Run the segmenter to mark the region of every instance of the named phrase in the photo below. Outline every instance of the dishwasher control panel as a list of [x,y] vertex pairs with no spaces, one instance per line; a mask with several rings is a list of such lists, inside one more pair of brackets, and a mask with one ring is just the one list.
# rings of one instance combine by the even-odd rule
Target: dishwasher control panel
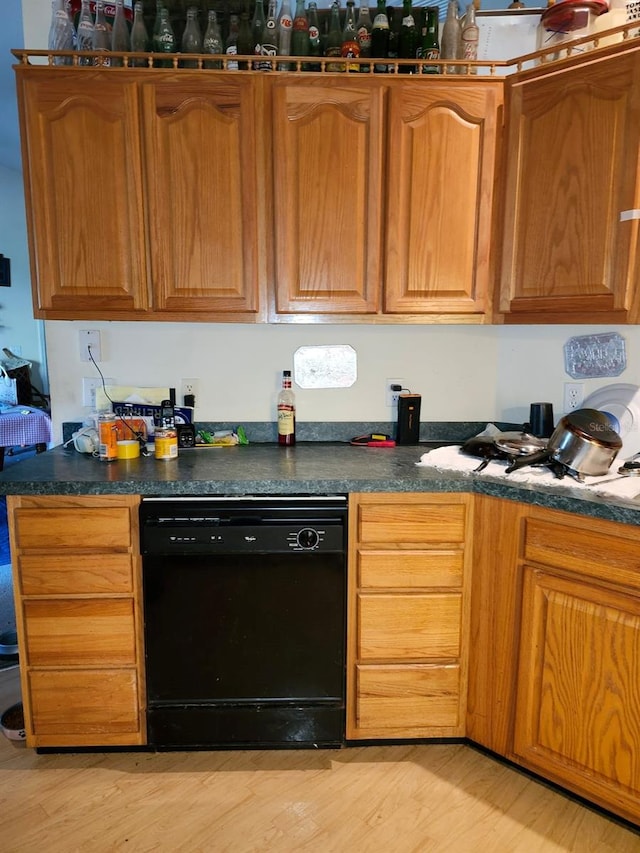
[[337,506],[316,502],[299,506],[295,502],[279,503],[216,503],[212,506],[189,502],[158,502],[146,499],[142,501],[140,510],[141,532],[141,548],[143,555],[256,553],[341,552],[346,549],[346,499],[339,499]]

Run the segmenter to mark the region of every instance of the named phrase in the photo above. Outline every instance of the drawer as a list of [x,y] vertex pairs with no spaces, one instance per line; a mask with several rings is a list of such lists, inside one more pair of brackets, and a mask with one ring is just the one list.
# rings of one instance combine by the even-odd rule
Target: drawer
[[15,545],[22,551],[40,549],[55,552],[61,549],[70,551],[97,550],[128,550],[131,546],[130,511],[126,506],[105,508],[75,507],[56,509],[41,509],[17,508],[14,514],[15,534]]
[[408,729],[434,726],[455,727],[459,725],[460,703],[460,669],[457,664],[440,666],[424,665],[400,666],[373,666],[361,665],[357,667],[357,700],[356,713],[357,725],[364,729]]
[[136,671],[132,669],[79,670],[68,671],[29,671],[28,679],[33,731],[36,737],[46,735],[69,735],[135,732],[139,731],[138,690]]
[[626,584],[636,585],[640,584],[640,537],[633,526],[629,528],[629,538],[623,538],[620,534],[620,525],[616,526],[616,534],[609,534],[602,529],[603,525],[591,520],[570,525],[530,517],[525,523],[524,546],[524,559],[529,562],[565,569],[598,578]]
[[431,550],[404,552],[379,550],[381,551],[362,551],[358,553],[358,585],[363,588],[406,588],[443,587],[458,588],[462,587],[464,555],[462,550]]
[[133,601],[129,599],[92,600],[28,600],[24,602],[24,616],[27,664],[31,666],[108,665],[134,665],[136,658],[136,650]]
[[461,612],[462,597],[460,593],[446,593],[425,595],[413,594],[362,594],[358,596],[358,638],[357,659],[362,660],[416,660],[428,658],[458,658],[460,654]]
[[460,543],[464,541],[465,533],[466,505],[462,504],[439,504],[435,503],[389,504],[382,501],[378,503],[366,503],[358,505],[357,528],[357,538],[360,543],[400,543],[404,546],[434,543]]
[[71,556],[67,554],[55,555],[24,555],[18,558],[19,574],[22,594],[26,596],[35,595],[132,593],[133,587],[132,557],[125,553],[95,555],[81,554]]

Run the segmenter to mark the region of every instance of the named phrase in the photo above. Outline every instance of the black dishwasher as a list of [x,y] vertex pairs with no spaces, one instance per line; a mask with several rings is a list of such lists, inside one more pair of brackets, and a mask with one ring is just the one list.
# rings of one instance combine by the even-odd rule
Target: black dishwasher
[[346,539],[347,501],[345,496],[145,498],[140,508],[143,573],[148,743],[158,749],[274,748],[338,747],[344,742],[345,723]]

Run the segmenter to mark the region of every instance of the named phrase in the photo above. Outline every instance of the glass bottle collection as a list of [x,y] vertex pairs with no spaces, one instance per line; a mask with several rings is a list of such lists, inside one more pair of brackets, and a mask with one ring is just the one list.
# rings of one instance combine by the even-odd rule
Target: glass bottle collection
[[[334,0],[323,17],[324,28],[320,26],[317,2],[296,0],[294,12],[290,0],[275,0],[254,0],[251,16],[247,1],[239,14],[228,14],[223,33],[216,11],[195,6],[189,7],[183,20],[177,20],[170,12],[170,0],[155,0],[155,14],[149,15],[150,0],[137,0],[133,6],[132,22],[125,17],[124,0],[109,0],[110,11],[116,8],[112,20],[105,16],[105,0],[82,0],[79,15],[74,23],[68,0],[52,0],[52,15],[49,39],[50,50],[100,52],[100,57],[81,56],[77,64],[123,65],[121,57],[103,55],[112,52],[230,55],[264,57],[251,62],[227,60],[226,70],[290,70],[300,67],[306,71],[322,70],[319,62],[306,62],[299,66],[290,62],[275,62],[273,57],[325,57],[337,59],[326,64],[326,70],[385,73],[395,70],[381,59],[423,60],[420,64],[404,63],[397,68],[400,73],[441,73],[440,64],[426,65],[424,60],[477,60],[479,30],[475,18],[476,0],[468,6],[462,18],[459,13],[459,0],[449,0],[446,18],[440,29],[438,6],[412,7],[412,0],[402,0],[402,9],[396,9],[379,0],[372,18],[367,0],[361,0],[356,11],[355,0],[346,0],[346,14],[342,15],[341,0]],[[474,73],[476,68],[446,65],[447,73]],[[180,67],[199,68],[198,60],[182,58],[177,61]],[[220,59],[201,62],[204,68],[222,69],[224,63]],[[172,67],[175,60],[153,58],[154,67]],[[150,59],[129,59],[131,66],[149,65]],[[54,57],[55,64],[71,64],[70,57]],[[149,31],[150,17],[154,27]],[[360,61],[371,58],[370,63]]]

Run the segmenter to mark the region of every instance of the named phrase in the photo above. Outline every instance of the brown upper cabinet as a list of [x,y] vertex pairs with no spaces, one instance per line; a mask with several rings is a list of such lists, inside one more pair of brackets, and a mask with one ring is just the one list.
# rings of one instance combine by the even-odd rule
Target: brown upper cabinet
[[640,197],[638,150],[640,146],[640,51],[637,46],[614,48],[566,61],[556,68],[544,67],[507,77],[505,97],[506,132],[505,153],[505,196],[500,305],[506,323],[578,323],[582,322],[635,323],[640,322],[639,277],[637,244]]
[[640,49],[635,39],[502,77],[229,72],[213,70],[63,67],[31,65],[16,51],[28,227],[36,317],[52,319],[132,319],[252,322],[451,323],[640,323],[638,242],[640,115]]
[[491,294],[490,253],[497,146],[503,87],[500,80],[393,79],[342,77],[338,81],[300,76],[279,78],[273,85],[274,148],[275,303],[271,320],[296,321],[302,314],[317,320],[416,321],[486,322]]
[[265,74],[154,69],[47,68],[22,64],[16,67],[22,120],[23,150],[36,317],[55,319],[164,319],[292,322],[425,321],[485,322],[490,319],[490,240],[503,83],[499,80],[388,79],[370,75]]
[[35,317],[52,319],[221,319],[252,322],[264,318],[264,299],[260,293],[260,248],[265,239],[260,220],[262,170],[256,153],[264,147],[255,77],[210,73],[112,71],[81,68],[64,69],[18,68],[18,87],[21,106],[24,169],[33,282]]

